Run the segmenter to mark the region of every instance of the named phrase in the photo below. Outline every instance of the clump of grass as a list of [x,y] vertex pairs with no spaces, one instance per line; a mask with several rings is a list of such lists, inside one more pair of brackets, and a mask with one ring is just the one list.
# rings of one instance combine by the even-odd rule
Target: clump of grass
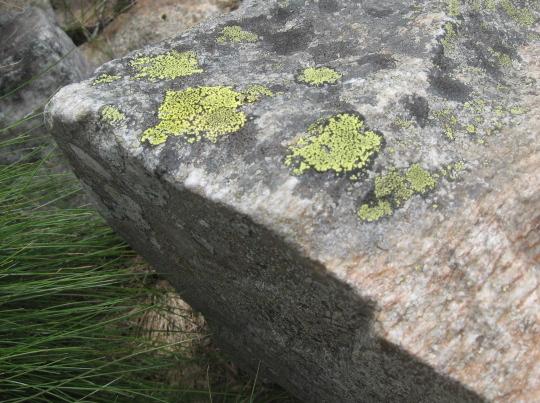
[[[292,401],[281,391],[258,387],[245,376],[231,375],[222,354],[200,341],[208,336],[194,328],[193,334],[179,328],[173,331],[184,333],[176,337],[165,329],[149,329],[144,318],[178,315],[162,287],[155,287],[155,277],[150,270],[134,270],[132,266],[138,264],[133,253],[90,207],[68,207],[80,192],[80,186],[72,174],[53,173],[46,168],[48,158],[40,159],[29,153],[24,160],[8,165],[0,165],[0,394],[3,402],[23,402],[78,401],[111,402],[153,401],[168,402],[202,401],[221,402]],[[170,381],[171,374],[190,367],[195,369],[194,376],[200,378],[194,386],[191,379]],[[26,138],[20,137],[0,144],[0,150],[15,143],[24,146]],[[202,348],[195,346],[191,339],[197,339]],[[35,155],[41,156],[44,152],[36,148]]]
[[45,171],[42,161],[0,165],[0,393],[3,402],[35,402],[89,400],[94,401],[171,401],[165,398],[172,393],[206,394],[207,392],[172,390],[157,380],[164,371],[176,365],[181,365],[185,357],[169,344],[165,354],[155,354],[165,347],[137,335],[133,319],[152,310],[161,310],[163,306],[145,304],[153,290],[148,286],[148,273],[137,273],[128,269],[134,254],[112,231],[94,211],[88,208],[58,208],[60,203],[80,191],[78,183],[70,174],[53,174]]

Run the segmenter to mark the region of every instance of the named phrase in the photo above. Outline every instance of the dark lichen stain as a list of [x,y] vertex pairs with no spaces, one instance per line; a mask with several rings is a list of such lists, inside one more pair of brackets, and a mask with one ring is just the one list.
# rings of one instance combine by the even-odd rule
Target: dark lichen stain
[[430,110],[428,100],[425,98],[416,94],[408,95],[402,98],[401,101],[412,117],[414,117],[418,125],[422,128],[424,128],[429,118]]
[[461,102],[468,100],[472,91],[468,86],[458,80],[451,78],[449,75],[445,74],[440,70],[435,68],[430,74],[429,79],[430,84],[435,93],[450,100]]
[[459,27],[460,32],[459,35],[463,38],[463,45],[466,50],[474,53],[474,57],[469,59],[470,65],[484,69],[488,74],[499,80],[502,74],[500,65],[492,56],[491,49],[503,54],[507,55],[512,59],[518,59],[516,48],[527,43],[516,35],[511,35],[506,31],[500,30],[498,25],[489,22],[489,17],[478,13],[471,13],[470,18],[470,22]]
[[366,7],[366,12],[369,16],[377,18],[383,18],[388,16],[392,14],[394,10],[378,7]]
[[332,12],[330,13],[336,12],[340,10],[340,6],[337,0],[319,0],[318,6],[320,11],[327,12]]
[[396,67],[396,62],[392,55],[383,53],[376,53],[372,54],[369,54],[362,57],[357,61],[360,66],[368,64],[371,66],[373,71],[376,71],[384,69],[391,69]]
[[314,36],[313,26],[311,22],[307,21],[302,25],[283,32],[279,32],[271,33],[267,38],[271,44],[274,52],[280,55],[287,55],[304,50],[308,47]]
[[310,43],[315,35],[312,21],[306,16],[300,19],[294,4],[287,7],[277,7],[271,10],[268,14],[249,18],[244,18],[241,23],[245,29],[256,34],[261,38],[264,45],[269,46],[271,51],[279,55],[286,55],[305,50],[309,47]]
[[306,50],[311,54],[316,64],[325,64],[336,60],[344,57],[348,57],[353,56],[358,53],[358,47],[353,43],[349,41],[337,41],[332,43],[324,44],[320,44],[316,46],[312,47]]

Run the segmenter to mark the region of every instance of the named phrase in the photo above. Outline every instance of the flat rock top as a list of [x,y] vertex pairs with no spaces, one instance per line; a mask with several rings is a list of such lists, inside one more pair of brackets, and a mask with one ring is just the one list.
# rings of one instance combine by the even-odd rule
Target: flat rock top
[[[112,143],[121,144],[127,155],[142,161],[149,171],[246,214],[281,235],[309,257],[323,263],[329,271],[378,303],[378,330],[383,336],[491,397],[540,397],[538,298],[538,199],[539,175],[538,133],[540,109],[538,89],[540,51],[539,2],[498,0],[396,1],[281,0],[277,1],[246,1],[239,10],[218,20],[209,21],[184,35],[101,66],[93,79],[63,89],[48,106],[49,118],[68,126],[82,125],[80,144],[88,143],[105,155]],[[470,363],[473,357],[485,367],[481,372]],[[489,365],[503,361],[504,368]]]

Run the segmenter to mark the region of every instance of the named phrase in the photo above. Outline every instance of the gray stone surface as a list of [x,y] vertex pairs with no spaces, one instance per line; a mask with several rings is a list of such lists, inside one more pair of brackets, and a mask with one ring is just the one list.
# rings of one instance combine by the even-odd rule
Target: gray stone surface
[[[33,119],[29,117],[40,113],[48,100],[61,87],[72,82],[82,80],[88,73],[86,63],[67,35],[55,24],[53,11],[43,2],[39,2],[43,7],[26,7],[26,3],[18,3],[18,9],[13,8],[8,11],[2,11],[0,21],[0,141],[4,141],[20,134],[28,132],[33,138],[28,144],[28,148],[23,150],[17,147],[11,148],[11,153],[3,153],[0,157],[0,162],[14,162],[27,152],[31,152],[33,147],[50,142],[50,137],[45,135],[43,128],[35,130],[42,125],[42,118]],[[25,120],[22,124],[14,125],[21,120]]]
[[238,11],[200,26],[180,36],[101,66],[94,79],[63,88],[47,106],[46,121],[76,172],[106,218],[127,241],[170,280],[185,299],[204,314],[222,345],[245,367],[279,383],[307,401],[333,402],[420,401],[430,402],[499,401],[540,401],[540,334],[538,290],[540,250],[540,154],[538,149],[540,56],[539,3],[531,1],[317,1],[273,1],[245,1]]

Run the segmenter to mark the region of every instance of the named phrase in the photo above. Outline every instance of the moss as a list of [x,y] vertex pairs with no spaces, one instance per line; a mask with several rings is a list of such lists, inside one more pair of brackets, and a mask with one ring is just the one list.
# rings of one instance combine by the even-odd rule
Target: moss
[[103,107],[101,111],[101,118],[102,120],[107,122],[113,124],[117,123],[125,119],[125,115],[117,108],[114,106],[108,105],[104,107]]
[[303,70],[297,78],[301,82],[311,85],[318,86],[326,84],[333,84],[337,82],[342,76],[342,74],[330,68],[326,67],[314,68],[315,67],[310,67]]
[[290,154],[285,158],[285,165],[292,167],[295,174],[302,174],[311,169],[320,172],[332,171],[336,173],[353,171],[359,169],[365,168],[375,155],[380,151],[382,144],[382,136],[365,128],[364,122],[358,115],[343,113],[332,116],[324,122],[317,122],[309,127],[307,135],[303,136],[293,145],[289,147]]
[[256,34],[243,30],[240,26],[234,25],[236,26],[228,26],[224,28],[221,32],[221,36],[218,37],[217,40],[218,43],[240,43],[245,42],[252,43],[258,41],[258,37]]
[[262,85],[256,84],[257,85],[252,85],[247,88],[243,93],[244,97],[244,101],[247,103],[251,103],[258,102],[262,97],[266,96],[271,97],[275,94],[268,88]]
[[514,21],[523,26],[528,27],[532,26],[535,22],[535,17],[529,9],[525,8],[519,8],[515,6],[511,0],[501,0],[500,4],[508,16],[510,16]]
[[146,56],[137,58],[131,61],[129,64],[139,72],[134,78],[148,78],[153,80],[162,79],[174,79],[180,77],[190,76],[204,71],[199,66],[197,58],[195,53],[190,51],[185,52],[171,51],[166,53],[155,56]]
[[120,79],[120,76],[116,75],[104,74],[102,74],[96,78],[93,82],[92,84],[94,85],[103,84],[107,84],[117,80]]
[[237,109],[245,103],[243,94],[234,90],[230,87],[216,86],[214,87],[194,87],[179,91],[167,91],[163,102],[159,109],[158,116],[160,121],[155,127],[147,129],[143,134],[141,141],[147,141],[153,145],[164,143],[169,136],[186,136],[189,142],[200,141],[203,137],[215,143],[221,136],[236,132],[244,126],[247,120],[245,113]]
[[371,222],[376,221],[382,218],[382,217],[391,215],[393,211],[391,205],[388,201],[382,200],[384,201],[379,201],[376,205],[372,206],[368,204],[364,204],[359,208],[358,213],[359,218],[363,221]]

